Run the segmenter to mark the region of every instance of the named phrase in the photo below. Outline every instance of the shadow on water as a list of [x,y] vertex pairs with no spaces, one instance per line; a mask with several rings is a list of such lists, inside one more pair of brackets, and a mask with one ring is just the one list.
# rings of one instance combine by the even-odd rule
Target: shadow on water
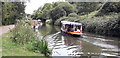
[[47,25],[46,23],[46,26],[41,26],[43,27],[39,28],[39,32],[41,33],[41,36],[45,36],[43,35],[48,34],[45,38],[47,41],[49,45],[48,45],[51,50],[52,48],[52,55],[50,56],[109,56],[118,57],[118,54],[120,51],[118,44],[120,43],[117,39],[119,38],[106,37],[93,34],[85,33],[84,34],[83,38],[78,37],[74,37],[66,35],[62,35],[60,32],[60,27],[56,26]]

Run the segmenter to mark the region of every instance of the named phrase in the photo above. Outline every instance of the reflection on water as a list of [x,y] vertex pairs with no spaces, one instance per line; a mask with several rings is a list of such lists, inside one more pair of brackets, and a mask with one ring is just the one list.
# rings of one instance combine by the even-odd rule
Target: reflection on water
[[103,56],[113,56],[118,57],[118,52],[119,54],[120,50],[118,46],[119,40],[118,42],[118,38],[106,37],[93,34],[85,33],[84,34],[83,38],[78,37],[74,37],[67,35],[62,35],[60,32],[60,27],[56,26],[55,26],[45,25],[47,26],[42,26],[40,29],[39,27],[40,35],[43,36],[46,34],[48,34],[45,38],[47,41],[49,45],[49,48],[52,49],[52,56],[100,56],[98,55]]

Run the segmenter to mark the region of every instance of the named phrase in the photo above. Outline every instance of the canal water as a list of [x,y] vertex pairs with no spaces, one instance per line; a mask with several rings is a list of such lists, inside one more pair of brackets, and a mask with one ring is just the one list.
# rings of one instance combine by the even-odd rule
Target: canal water
[[74,37],[67,35],[64,34],[64,35],[60,33],[60,27],[56,26],[46,25],[47,26],[42,26],[39,28],[40,36],[45,36],[47,33],[47,36],[45,38],[48,43],[48,46],[51,50],[52,48],[52,55],[50,56],[108,56],[119,57],[120,53],[119,55],[120,50],[119,47],[120,49],[119,43],[120,45],[120,41],[119,38],[109,37],[102,36],[94,34],[87,33],[85,32],[83,36],[83,38],[79,37]]

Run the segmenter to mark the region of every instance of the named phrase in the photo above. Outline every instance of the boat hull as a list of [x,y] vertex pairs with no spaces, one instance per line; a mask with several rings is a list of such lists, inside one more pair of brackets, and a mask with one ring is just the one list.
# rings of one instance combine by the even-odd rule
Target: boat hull
[[61,34],[65,34],[70,35],[76,37],[82,37],[82,34],[72,34],[74,33],[65,32],[61,30]]

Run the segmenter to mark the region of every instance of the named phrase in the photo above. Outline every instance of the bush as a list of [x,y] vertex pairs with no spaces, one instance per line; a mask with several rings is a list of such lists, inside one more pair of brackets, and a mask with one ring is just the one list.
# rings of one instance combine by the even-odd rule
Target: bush
[[[38,39],[37,41],[37,36],[35,35],[37,35],[34,31],[29,24],[31,23],[28,21],[21,20],[17,22],[19,23],[16,24],[16,28],[12,30],[12,37],[11,38],[13,41],[14,42],[18,44],[20,44],[25,45],[28,50],[36,51],[34,50],[36,50],[42,53],[43,54],[45,54],[45,56],[50,54],[51,53],[49,49],[48,48],[48,44],[44,39],[40,41]],[[28,44],[27,45],[27,43],[28,43]]]
[[13,42],[20,44],[24,44],[30,42],[31,42],[31,41],[36,39],[36,36],[33,29],[32,29],[30,25],[23,20],[22,20],[18,21],[18,23],[16,24],[16,28],[12,30],[12,38]]
[[80,17],[75,13],[71,13],[67,16],[70,17]]
[[35,41],[33,45],[34,46],[34,50],[39,52],[45,55],[45,56],[49,56],[51,54],[51,50],[49,50],[48,46],[48,42],[47,44],[46,40],[42,39],[41,41]]
[[84,30],[85,31],[94,33],[108,36],[115,36],[119,37],[120,35],[120,17],[117,16],[119,15],[108,15],[110,16],[105,16],[98,18],[100,17],[95,17],[91,18],[81,21],[83,23],[84,27],[83,31]]
[[[97,13],[97,12],[93,12],[87,15],[76,17],[70,16],[73,15],[73,13],[69,14],[69,16],[67,17],[63,17],[59,19],[55,22],[56,25],[60,25],[61,20],[62,21],[65,21],[78,22],[83,24],[83,31],[85,31],[98,34],[109,36],[115,36],[119,37],[120,35],[120,14],[116,14],[116,13],[111,15],[97,16],[97,17],[93,16],[95,13]],[[93,17],[91,17],[92,15]]]

